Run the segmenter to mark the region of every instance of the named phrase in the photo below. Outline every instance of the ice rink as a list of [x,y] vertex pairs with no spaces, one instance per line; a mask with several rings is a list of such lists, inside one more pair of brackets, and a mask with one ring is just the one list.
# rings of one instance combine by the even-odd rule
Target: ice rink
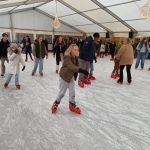
[[131,85],[127,85],[126,72],[124,69],[124,81],[123,85],[117,84],[115,79],[111,79],[110,75],[113,68],[113,62],[109,60],[111,56],[108,56],[103,59],[98,59],[98,63],[95,66],[94,74],[98,80],[92,81],[92,85],[86,85],[84,89],[80,88],[76,83],[76,99],[77,105],[82,109],[82,114],[80,115],[70,112],[68,108],[68,91],[60,104],[56,114],[51,115],[51,108],[52,104],[56,98],[59,89],[58,86],[58,75],[55,74],[55,60],[50,53],[49,55],[49,59],[44,61],[44,77],[40,77],[38,72],[33,78],[31,75],[34,63],[30,60],[26,63],[26,67],[25,71],[20,73],[20,81],[21,89],[17,91],[14,85],[14,76],[11,82],[7,89],[2,88],[7,76],[7,72],[4,77],[0,77],[0,150],[150,150],[150,71],[147,70],[150,66],[150,60],[146,60],[145,66],[145,70],[134,69],[135,59],[132,69],[132,79],[133,81]]

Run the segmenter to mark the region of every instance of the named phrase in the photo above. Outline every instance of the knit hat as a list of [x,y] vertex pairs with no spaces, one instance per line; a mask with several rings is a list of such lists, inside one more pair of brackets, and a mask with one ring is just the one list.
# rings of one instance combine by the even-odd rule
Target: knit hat
[[18,47],[16,43],[15,43],[11,43],[10,46],[11,50],[12,48],[13,47],[19,48]]

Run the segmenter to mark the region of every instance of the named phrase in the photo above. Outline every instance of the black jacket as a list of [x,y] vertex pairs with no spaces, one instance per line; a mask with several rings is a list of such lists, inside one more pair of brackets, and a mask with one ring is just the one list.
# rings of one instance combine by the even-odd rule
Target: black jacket
[[5,42],[4,43],[3,38],[0,43],[0,58],[3,57],[5,57],[6,59],[7,55],[7,48],[9,47],[9,43],[10,44],[8,40]]
[[59,55],[61,53],[65,54],[64,53],[66,49],[64,44],[63,48],[60,43],[59,45],[55,46],[54,48],[53,55],[56,55],[54,54]]

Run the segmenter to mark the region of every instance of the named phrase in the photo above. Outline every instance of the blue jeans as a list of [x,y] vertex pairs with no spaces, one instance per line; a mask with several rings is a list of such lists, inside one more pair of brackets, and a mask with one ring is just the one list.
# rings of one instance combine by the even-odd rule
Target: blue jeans
[[[17,74],[15,74],[15,85],[19,85],[19,75]],[[10,74],[9,72],[6,82],[8,84],[9,84],[13,75],[14,74]]]
[[92,74],[93,76],[94,66],[93,62],[91,63],[90,64],[90,74]]
[[43,59],[41,55],[40,58],[36,58],[36,59],[34,63],[34,68],[32,72],[35,73],[36,73],[37,68],[38,66],[38,62],[39,64],[39,72],[40,74],[43,73]]
[[137,57],[137,61],[136,62],[135,67],[138,67],[140,62],[141,59],[141,68],[144,68],[145,59],[146,57],[145,53],[138,53]]

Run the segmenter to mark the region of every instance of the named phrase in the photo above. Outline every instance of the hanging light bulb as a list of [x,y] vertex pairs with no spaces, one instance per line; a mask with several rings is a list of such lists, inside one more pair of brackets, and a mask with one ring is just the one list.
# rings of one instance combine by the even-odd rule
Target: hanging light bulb
[[150,19],[150,0],[147,0],[146,2],[140,9],[141,14],[143,18]]
[[58,28],[62,25],[61,24],[58,18],[57,11],[57,0],[56,1],[56,14],[54,19],[51,23],[51,24],[54,28]]
[[57,14],[56,13],[55,18],[52,22],[53,23],[51,23],[54,28],[58,28],[62,25],[61,24],[58,18]]

